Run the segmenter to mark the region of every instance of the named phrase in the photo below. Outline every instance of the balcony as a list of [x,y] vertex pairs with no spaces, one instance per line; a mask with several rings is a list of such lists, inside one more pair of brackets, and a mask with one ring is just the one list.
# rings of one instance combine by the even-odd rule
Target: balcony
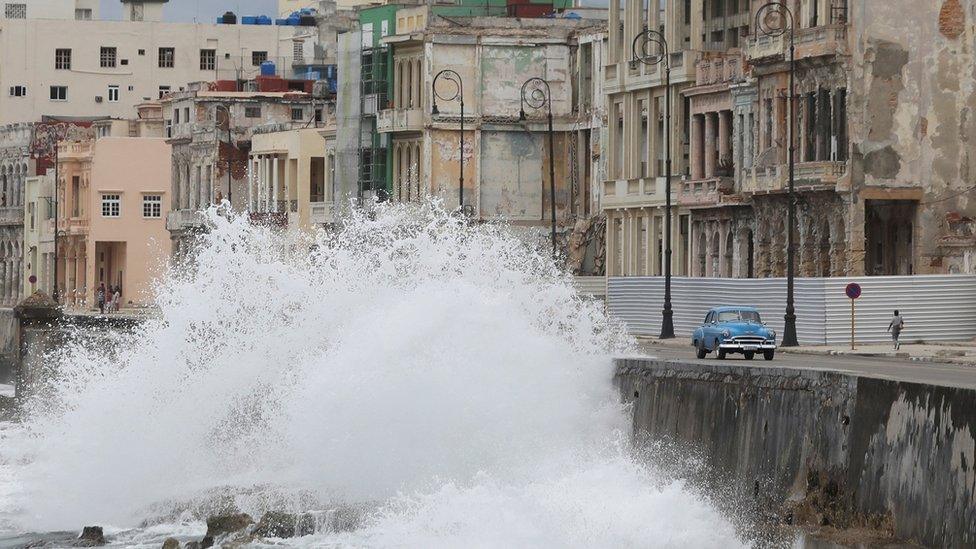
[[284,212],[250,212],[250,220],[252,224],[268,227],[279,228],[286,228],[288,225],[288,213]]
[[63,227],[59,227],[60,230],[63,230],[70,234],[76,235],[81,234],[87,234],[90,222],[88,218],[76,217],[72,217],[63,221],[64,225]]
[[24,212],[24,207],[8,206],[4,207],[0,207],[0,225],[23,225],[25,221]]
[[333,203],[329,202],[310,202],[310,214],[309,221],[314,225],[323,225],[333,223]]
[[[601,206],[605,208],[642,206],[653,206],[662,205],[666,202],[665,177],[649,177],[636,179],[612,180],[604,181],[601,191]],[[679,179],[672,176],[673,193]]]
[[386,109],[379,111],[377,119],[377,130],[379,133],[402,132],[418,132],[422,130],[423,126],[423,111],[420,109],[413,108],[411,109]]
[[[797,60],[808,58],[842,55],[848,53],[847,38],[847,26],[843,24],[833,24],[809,28],[797,29],[794,39],[795,47],[795,56]],[[788,33],[780,36],[761,36],[751,39],[746,49],[747,57],[751,63],[758,64],[765,62],[777,62],[788,58],[789,38]]]
[[207,225],[205,214],[201,211],[185,209],[171,211],[167,213],[166,222],[167,231],[178,232],[203,228]]
[[[847,176],[847,163],[838,161],[816,161],[797,163],[794,172],[794,188],[799,191],[814,190],[850,191],[850,182]],[[788,188],[788,166],[784,164],[763,168],[753,168],[746,171],[742,186],[742,192],[746,194],[769,194],[786,192]]]
[[677,203],[682,206],[693,207],[708,207],[742,202],[740,197],[735,195],[734,178],[725,176],[718,176],[702,180],[683,180],[677,183]]
[[[646,65],[630,60],[628,55],[628,59],[616,65],[609,65],[605,67],[605,93],[616,93],[663,86],[665,73],[663,62],[656,65]],[[697,59],[697,53],[689,50],[681,50],[669,54],[671,73],[671,84],[677,84],[695,81],[695,66]],[[620,70],[610,70],[619,66]]]
[[696,86],[702,86],[741,81],[743,78],[743,66],[741,57],[738,55],[727,55],[708,53],[696,63],[695,74],[695,78]]
[[59,159],[63,160],[72,159],[86,158],[91,156],[93,145],[93,141],[84,141],[82,142],[63,142],[58,145],[58,151]]

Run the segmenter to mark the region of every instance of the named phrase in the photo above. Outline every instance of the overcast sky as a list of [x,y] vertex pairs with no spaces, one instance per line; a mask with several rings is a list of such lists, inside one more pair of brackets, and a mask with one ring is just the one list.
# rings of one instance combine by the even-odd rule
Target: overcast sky
[[[214,22],[216,18],[229,10],[239,15],[263,15],[274,16],[277,9],[277,0],[170,0],[165,9],[166,19],[172,21],[191,22],[196,21],[209,23]],[[121,19],[121,2],[117,0],[101,0],[101,19]]]

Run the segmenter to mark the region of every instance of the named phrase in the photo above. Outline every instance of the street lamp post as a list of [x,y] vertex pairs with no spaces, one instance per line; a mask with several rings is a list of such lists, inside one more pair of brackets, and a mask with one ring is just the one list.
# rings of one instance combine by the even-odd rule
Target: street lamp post
[[53,195],[54,213],[54,254],[53,283],[52,296],[54,301],[59,304],[58,273],[59,252],[58,249],[58,234],[59,228],[58,223],[58,197],[59,175],[59,143],[55,142],[55,171]]
[[665,193],[666,197],[665,214],[665,259],[664,263],[665,281],[665,290],[660,339],[674,338],[673,312],[671,300],[672,244],[672,203],[671,180],[672,173],[671,116],[670,61],[668,44],[662,33],[655,30],[646,29],[635,37],[632,43],[633,62],[639,62],[647,66],[661,65],[664,69],[665,99]]
[[792,12],[784,3],[775,1],[764,4],[757,10],[755,23],[756,37],[762,35],[775,38],[789,33],[789,45],[788,140],[788,220],[787,243],[787,296],[784,332],[781,346],[788,347],[797,346],[796,319],[794,301],[795,252],[794,233],[796,229],[796,201],[794,184],[795,154],[794,84],[795,78],[795,45],[794,36],[795,20]]
[[[459,214],[465,214],[463,195],[464,191],[464,116],[463,83],[461,77],[456,71],[449,69],[443,69],[436,74],[432,82],[432,102],[431,115],[438,115],[437,98],[446,101],[458,101],[460,105],[460,144],[459,177],[458,185],[459,191]],[[438,93],[437,88],[438,80],[442,78],[453,84],[453,93],[449,95],[442,95]]]
[[[552,250],[553,258],[557,258],[556,211],[556,205],[554,169],[554,143],[553,120],[551,98],[551,88],[547,81],[538,77],[534,77],[525,81],[521,87],[521,99],[519,115],[519,120],[523,122],[526,118],[525,109],[526,105],[535,110],[541,109],[543,105],[547,107],[549,162],[550,204]],[[533,87],[529,91],[529,86]]]

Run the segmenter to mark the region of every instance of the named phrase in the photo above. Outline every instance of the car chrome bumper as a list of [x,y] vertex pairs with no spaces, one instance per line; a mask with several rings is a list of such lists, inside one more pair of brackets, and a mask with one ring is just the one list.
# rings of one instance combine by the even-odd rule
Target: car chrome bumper
[[719,348],[722,350],[731,351],[758,351],[775,350],[777,346],[773,343],[751,344],[747,344],[736,342],[724,342],[719,344]]

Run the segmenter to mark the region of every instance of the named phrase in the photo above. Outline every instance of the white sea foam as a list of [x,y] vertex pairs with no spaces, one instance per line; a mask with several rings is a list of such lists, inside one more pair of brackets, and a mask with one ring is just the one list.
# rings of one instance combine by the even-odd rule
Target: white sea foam
[[665,479],[632,456],[626,444],[628,419],[612,385],[612,354],[631,351],[629,339],[604,314],[599,304],[578,297],[567,277],[502,226],[468,226],[429,204],[421,206],[380,206],[374,214],[351,217],[338,233],[304,237],[251,226],[243,219],[212,216],[216,228],[202,239],[195,271],[171,275],[159,288],[160,315],[133,337],[117,339],[109,353],[76,345],[60,353],[60,376],[44,406],[33,405],[24,426],[4,434],[1,462],[11,472],[0,483],[0,506],[18,530],[74,529],[88,523],[130,527],[146,521],[190,524],[201,517],[191,511],[222,494],[233,496],[236,506],[255,515],[269,509],[305,510],[366,501],[372,508],[354,531],[318,534],[291,541],[300,545],[456,547],[568,546],[727,546],[739,543],[729,522],[683,482]]

